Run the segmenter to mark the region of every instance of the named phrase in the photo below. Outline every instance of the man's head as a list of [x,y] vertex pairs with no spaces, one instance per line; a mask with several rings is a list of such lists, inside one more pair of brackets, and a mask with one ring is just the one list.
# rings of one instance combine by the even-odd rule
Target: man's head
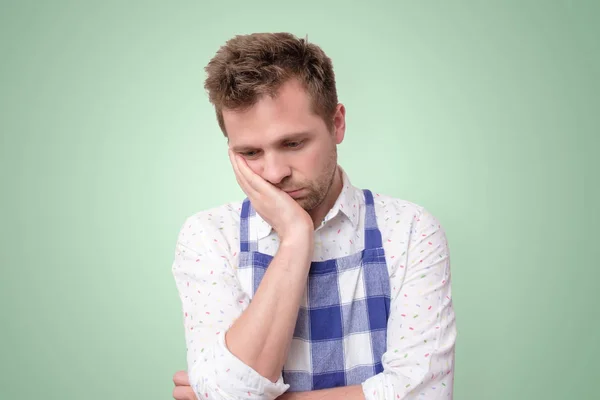
[[323,204],[327,197],[338,196],[330,190],[336,182],[337,158],[336,145],[342,142],[345,131],[345,110],[343,105],[337,103],[335,80],[331,61],[319,47],[287,33],[261,33],[235,37],[224,44],[206,67],[207,77],[205,84],[211,103],[215,106],[218,122],[232,149],[245,158],[251,169],[270,183],[285,191],[303,189],[298,192],[290,193],[308,212]]

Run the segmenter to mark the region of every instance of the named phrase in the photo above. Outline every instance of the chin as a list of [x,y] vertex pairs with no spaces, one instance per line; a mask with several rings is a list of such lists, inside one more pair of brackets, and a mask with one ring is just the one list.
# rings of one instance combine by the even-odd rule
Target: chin
[[299,199],[295,201],[301,206],[301,207],[307,211],[311,211],[309,210],[311,209],[307,208],[308,205],[305,199]]
[[315,209],[320,203],[321,202],[316,202],[312,199],[308,198],[304,198],[296,200],[299,205],[305,210],[309,212]]

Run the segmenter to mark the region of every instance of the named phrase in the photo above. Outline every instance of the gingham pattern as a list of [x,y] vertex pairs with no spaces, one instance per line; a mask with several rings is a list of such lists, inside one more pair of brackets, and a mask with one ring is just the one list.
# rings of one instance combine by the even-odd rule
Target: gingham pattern
[[[311,263],[307,287],[301,304],[288,358],[283,370],[284,382],[290,385],[289,391],[306,391],[358,384],[383,370],[381,359],[386,347],[387,322],[390,308],[390,292],[389,277],[382,246],[381,234],[377,226],[372,193],[365,189],[365,249],[359,253],[336,259]],[[255,212],[247,198],[242,205],[240,227],[240,261],[238,275],[244,287],[254,295],[264,275],[265,271],[273,257],[259,252],[256,238],[251,237],[250,221]]]

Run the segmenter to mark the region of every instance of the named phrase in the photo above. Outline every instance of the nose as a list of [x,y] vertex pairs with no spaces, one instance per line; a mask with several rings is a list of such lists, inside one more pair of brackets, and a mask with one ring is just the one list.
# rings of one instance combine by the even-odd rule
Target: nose
[[291,169],[286,162],[284,155],[273,153],[268,153],[263,158],[263,170],[262,177],[273,185],[277,185],[283,180],[291,174]]

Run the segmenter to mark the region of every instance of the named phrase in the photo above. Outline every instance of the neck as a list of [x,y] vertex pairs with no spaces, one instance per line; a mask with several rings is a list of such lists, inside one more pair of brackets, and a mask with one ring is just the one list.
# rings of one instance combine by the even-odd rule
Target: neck
[[334,174],[333,180],[330,188],[324,200],[315,208],[309,212],[310,215],[313,221],[314,227],[315,229],[319,227],[322,221],[327,214],[331,209],[335,203],[341,192],[343,187],[342,176],[340,169],[336,167]]

